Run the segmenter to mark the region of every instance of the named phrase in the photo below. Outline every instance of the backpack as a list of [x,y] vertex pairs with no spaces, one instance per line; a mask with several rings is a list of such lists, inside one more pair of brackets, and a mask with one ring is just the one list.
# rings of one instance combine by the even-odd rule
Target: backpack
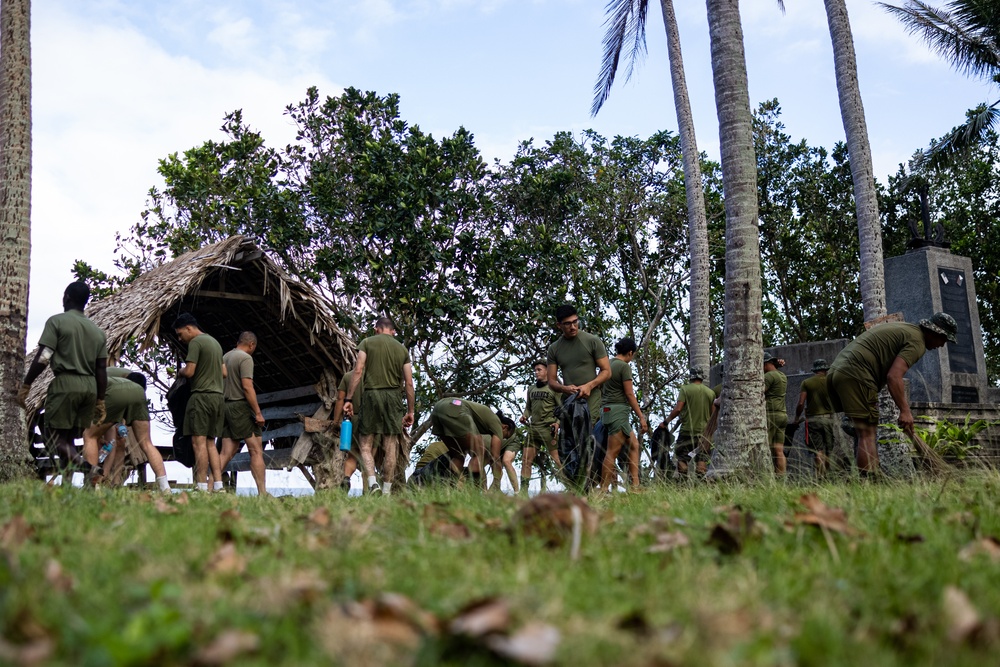
[[558,448],[564,478],[567,484],[579,490],[585,490],[593,466],[595,446],[595,439],[591,429],[589,407],[586,399],[573,395],[556,408],[556,415],[560,421]]

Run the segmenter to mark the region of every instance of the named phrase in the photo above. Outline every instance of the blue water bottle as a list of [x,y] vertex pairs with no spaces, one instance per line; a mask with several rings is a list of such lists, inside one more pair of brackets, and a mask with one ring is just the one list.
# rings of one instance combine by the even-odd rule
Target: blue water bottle
[[118,437],[123,439],[127,437],[128,433],[128,427],[124,424],[119,424],[117,427],[117,433]]
[[350,419],[345,417],[342,422],[340,430],[340,450],[346,452],[351,450],[351,444],[353,427]]

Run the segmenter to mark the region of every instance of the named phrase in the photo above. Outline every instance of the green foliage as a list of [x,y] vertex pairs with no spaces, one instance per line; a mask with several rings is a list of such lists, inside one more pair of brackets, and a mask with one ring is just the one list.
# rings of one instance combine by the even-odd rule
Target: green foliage
[[916,425],[916,431],[926,444],[943,457],[962,461],[975,452],[984,448],[974,441],[978,434],[997,423],[981,420],[971,421],[971,415],[967,415],[963,423],[953,423],[946,419],[936,420],[927,416],[919,418],[926,426]]

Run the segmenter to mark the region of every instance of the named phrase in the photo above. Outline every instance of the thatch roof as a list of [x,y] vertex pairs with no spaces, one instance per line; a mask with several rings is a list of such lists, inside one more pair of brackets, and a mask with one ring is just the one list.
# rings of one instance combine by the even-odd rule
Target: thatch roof
[[[218,339],[224,350],[233,348],[241,331],[255,331],[259,342],[255,358],[255,383],[260,391],[269,392],[315,384],[326,370],[338,377],[353,366],[356,354],[354,343],[336,323],[333,305],[314,289],[289,274],[245,237],[236,236],[191,252],[148,271],[118,293],[89,305],[86,313],[107,335],[110,365],[119,358],[129,341],[134,341],[143,349],[166,344],[180,355],[183,349],[171,326],[179,312],[192,312],[203,330]],[[27,405],[31,412],[40,408],[52,374],[48,368],[33,386]],[[29,365],[35,355],[32,351],[26,361]]]

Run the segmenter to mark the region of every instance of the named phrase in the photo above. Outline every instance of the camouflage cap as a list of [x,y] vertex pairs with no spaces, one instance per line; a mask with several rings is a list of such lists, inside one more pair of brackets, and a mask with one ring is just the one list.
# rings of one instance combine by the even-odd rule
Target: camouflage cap
[[957,343],[957,324],[954,318],[946,313],[942,312],[937,312],[929,319],[923,319],[919,321],[919,326],[935,333],[945,336],[948,341],[953,343]]
[[698,365],[690,367],[688,376],[690,380],[696,380],[694,379],[704,380],[707,376],[707,374],[702,366],[696,366]]
[[828,370],[830,367],[830,363],[826,360],[822,358],[817,358],[813,363],[812,368],[813,372],[824,370]]
[[774,354],[766,351],[764,351],[763,360],[763,364],[772,363],[777,363],[778,359]]

